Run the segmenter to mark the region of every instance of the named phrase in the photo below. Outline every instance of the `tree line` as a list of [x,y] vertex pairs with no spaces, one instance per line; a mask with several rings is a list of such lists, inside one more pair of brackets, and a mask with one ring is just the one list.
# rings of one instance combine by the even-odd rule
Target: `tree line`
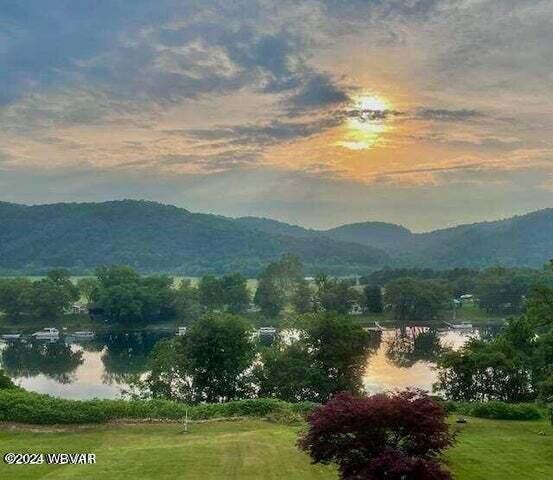
[[[547,265],[542,269],[492,267],[480,270],[476,269],[458,268],[446,270],[435,270],[427,268],[407,268],[378,270],[360,278],[361,284],[369,286],[378,286],[388,288],[400,286],[407,287],[414,290],[417,286],[434,290],[434,294],[440,294],[439,289],[450,298],[458,298],[465,294],[472,294],[477,301],[480,308],[488,313],[505,314],[519,314],[524,308],[526,299],[533,286],[538,285],[553,286],[553,274]],[[410,279],[411,283],[406,283],[406,279]]]
[[126,324],[174,320],[187,325],[207,312],[217,311],[250,316],[262,322],[267,319],[276,324],[288,315],[332,311],[346,315],[356,308],[360,312],[379,314],[388,309],[397,321],[433,321],[442,319],[445,313],[455,307],[453,300],[469,292],[484,312],[507,315],[524,313],[529,293],[535,285],[553,286],[553,274],[549,271],[523,269],[491,268],[480,271],[465,269],[438,271],[427,269],[401,269],[376,271],[362,278],[360,287],[352,278],[339,279],[321,273],[312,278],[306,278],[303,266],[297,257],[286,255],[266,266],[258,278],[255,292],[250,289],[246,278],[238,273],[221,276],[205,275],[196,284],[186,279],[178,281],[167,275],[141,275],[129,266],[104,266],[97,268],[94,277],[82,278],[73,283],[68,272],[62,269],[51,270],[43,279],[33,281],[27,278],[0,278],[0,310],[15,322],[25,317],[55,318],[68,311],[72,303],[79,301],[89,306],[92,313],[111,323]]
[[439,380],[435,386],[435,390],[451,400],[464,401],[480,401],[499,400],[509,402],[523,402],[537,400],[544,402],[553,402],[553,287],[542,285],[536,285],[529,292],[525,314],[510,319],[499,335],[492,338],[485,337],[471,340],[463,347],[456,351],[446,351],[438,359]]
[[[289,313],[299,314],[332,311],[347,314],[354,304],[364,304],[364,294],[354,288],[350,281],[332,278],[324,274],[318,275],[313,283],[304,278],[303,266],[297,257],[287,255],[269,264],[260,275],[255,294],[249,289],[247,279],[237,272],[219,277],[211,275],[204,276],[195,284],[186,279],[178,281],[167,275],[141,275],[130,266],[102,266],[97,268],[94,277],[82,278],[73,283],[68,271],[61,269],[52,270],[42,279],[33,281],[27,278],[0,278],[0,310],[14,321],[29,316],[54,319],[68,311],[72,304],[80,300],[89,307],[91,313],[100,316],[110,323],[125,324],[177,320],[184,324],[189,324],[207,312],[227,312],[233,314],[255,314],[262,318],[275,319]],[[382,311],[382,297],[379,289],[371,301],[376,311]]]
[[150,355],[150,371],[145,379],[135,379],[133,394],[140,397],[169,399],[191,403],[205,402],[209,403],[256,397],[276,398],[293,402],[308,401],[324,403],[334,394],[344,390],[359,394],[362,390],[362,377],[368,356],[375,344],[369,332],[352,322],[351,318],[332,312],[308,314],[297,317],[290,326],[295,335],[288,338],[280,336],[268,347],[261,346],[256,340],[253,325],[242,316],[225,313],[212,312],[204,315],[189,326],[185,335],[158,342]]

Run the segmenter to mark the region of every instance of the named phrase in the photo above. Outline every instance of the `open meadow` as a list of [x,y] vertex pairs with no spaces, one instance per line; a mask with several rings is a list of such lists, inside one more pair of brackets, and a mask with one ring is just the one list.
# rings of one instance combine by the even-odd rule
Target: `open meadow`
[[[183,433],[183,424],[111,424],[98,426],[36,427],[3,424],[0,428],[0,453],[14,452],[86,452],[96,454],[97,463],[93,465],[0,465],[0,478],[33,480],[41,478],[56,479],[116,480],[134,478],[158,480],[193,479],[211,480],[228,479],[252,480],[259,479],[307,480],[312,479],[336,479],[337,475],[333,467],[311,465],[307,456],[299,451],[295,445],[300,427],[281,425],[260,420],[241,419],[233,421],[213,421],[189,424],[189,433]],[[524,422],[488,420],[469,418],[468,423],[460,426],[456,446],[447,453],[447,461],[457,480],[548,480],[553,478],[553,430],[545,420]]]

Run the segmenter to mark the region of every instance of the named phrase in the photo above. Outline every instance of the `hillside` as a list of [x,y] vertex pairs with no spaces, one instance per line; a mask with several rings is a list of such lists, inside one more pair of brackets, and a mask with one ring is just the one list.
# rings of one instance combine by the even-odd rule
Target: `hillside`
[[413,233],[401,226],[379,222],[369,222],[346,225],[322,232],[326,235],[336,240],[352,242],[385,250],[394,260],[394,265],[441,268],[464,267],[480,268],[495,265],[518,267],[541,267],[553,257],[553,209],[544,209],[524,215],[517,216],[504,220],[475,223],[423,233]]
[[85,273],[102,264],[128,264],[146,272],[166,272],[185,275],[239,271],[247,275],[255,275],[269,262],[288,252],[300,256],[310,274],[323,270],[336,275],[356,274],[391,266],[420,266],[436,268],[467,267],[483,267],[494,265],[540,267],[553,256],[553,209],[546,209],[504,220],[470,224],[424,233],[413,233],[404,227],[384,222],[368,222],[345,225],[328,230],[314,230],[265,218],[245,217],[235,219],[214,215],[193,213],[185,209],[153,202],[127,200],[98,203],[63,203],[48,205],[27,206],[0,202],[0,273],[39,273],[56,266],[65,267],[76,273]]
[[[288,236],[298,238],[312,238],[313,236],[317,236],[321,234],[321,232],[295,225],[289,224],[272,219],[255,217],[241,217],[236,219],[237,222],[248,228],[271,234]],[[352,241],[355,243],[362,243],[360,242]]]
[[399,249],[406,248],[409,241],[411,241],[414,235],[411,231],[402,226],[383,222],[364,222],[344,225],[325,231],[325,235],[337,240],[369,245],[394,252]]
[[524,215],[517,216],[504,220],[467,225],[416,235],[412,244],[404,253],[410,255],[415,263],[426,261],[433,266],[440,268],[452,266],[479,267],[497,264],[518,267],[541,267],[553,257],[553,209],[544,209]]
[[354,273],[384,266],[389,258],[383,251],[361,245],[336,241],[321,235],[305,238],[263,231],[243,225],[240,221],[213,215],[191,213],[184,209],[152,202],[127,200],[99,203],[63,203],[48,205],[28,206],[0,203],[0,272],[39,273],[56,266],[67,268],[76,273],[86,272],[101,264],[127,264],[148,272],[168,272],[186,275],[239,271],[253,276],[267,263],[287,252],[300,256],[309,271],[321,269],[336,273]]

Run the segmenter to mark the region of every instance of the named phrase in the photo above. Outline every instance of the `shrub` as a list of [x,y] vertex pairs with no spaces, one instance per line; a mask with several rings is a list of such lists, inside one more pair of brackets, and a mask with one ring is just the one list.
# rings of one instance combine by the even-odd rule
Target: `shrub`
[[342,480],[377,479],[387,479],[391,480],[416,479],[451,480],[451,475],[440,463],[440,453],[452,444],[453,438],[449,431],[445,411],[434,401],[421,391],[408,391],[357,398],[348,393],[337,394],[325,405],[315,409],[308,419],[310,429],[299,439],[299,446],[310,454],[313,462],[323,464],[336,463]]
[[276,410],[268,414],[265,418],[272,423],[276,423],[284,425],[300,425],[304,422],[304,417],[298,413],[290,409],[284,409],[280,410]]
[[0,371],[0,390],[5,389],[13,389],[18,388],[7,375],[5,375],[3,370],[1,368]]
[[299,418],[306,415],[315,405],[308,403],[292,404],[274,399],[259,399],[241,400],[218,404],[207,404],[191,405],[164,400],[69,400],[17,389],[0,389],[0,421],[10,421],[40,424],[67,424],[100,423],[116,419],[154,419],[179,420],[188,415],[188,419],[195,420],[243,416],[265,418],[276,412],[282,416],[295,416]]
[[471,405],[469,415],[476,417],[501,420],[536,420],[541,418],[542,414],[537,406],[530,404],[510,404],[503,402],[493,401],[482,403],[476,403]]

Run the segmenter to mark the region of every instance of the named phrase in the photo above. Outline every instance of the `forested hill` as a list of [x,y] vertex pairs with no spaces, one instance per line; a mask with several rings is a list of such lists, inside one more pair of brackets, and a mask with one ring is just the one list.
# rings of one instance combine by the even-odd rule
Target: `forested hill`
[[493,265],[540,267],[553,257],[553,209],[546,209],[504,220],[471,224],[419,234],[397,225],[380,222],[355,223],[324,231],[309,229],[264,218],[248,217],[234,219],[213,215],[192,213],[182,208],[145,201],[124,200],[99,203],[65,203],[29,206],[0,202],[0,273],[41,273],[52,267],[64,267],[75,273],[88,272],[101,264],[127,264],[145,272],[166,272],[187,275],[236,271],[253,276],[269,262],[286,253],[298,254],[311,274],[321,271],[342,275],[365,272],[376,269],[395,266],[414,266],[438,268],[465,267],[483,267]]
[[405,227],[389,223],[381,222],[364,222],[344,225],[325,231],[325,235],[338,240],[358,243],[377,247],[392,251],[396,251],[405,248],[415,235]]
[[0,273],[40,273],[55,266],[68,268],[75,273],[87,272],[101,264],[127,264],[146,272],[167,272],[186,275],[239,271],[248,275],[254,275],[269,262],[286,253],[298,255],[311,273],[323,270],[337,274],[357,273],[389,265],[388,255],[381,250],[359,244],[342,242],[317,234],[302,238],[282,232],[271,233],[244,224],[238,220],[212,215],[192,213],[184,209],[152,202],[127,200],[98,203],[65,203],[31,206],[0,203]]
[[518,216],[503,220],[469,224],[418,234],[396,225],[374,222],[346,225],[323,232],[332,238],[384,249],[398,265],[440,268],[463,267],[483,267],[495,265],[501,265],[517,267],[541,267],[553,257],[553,209],[545,209]]

